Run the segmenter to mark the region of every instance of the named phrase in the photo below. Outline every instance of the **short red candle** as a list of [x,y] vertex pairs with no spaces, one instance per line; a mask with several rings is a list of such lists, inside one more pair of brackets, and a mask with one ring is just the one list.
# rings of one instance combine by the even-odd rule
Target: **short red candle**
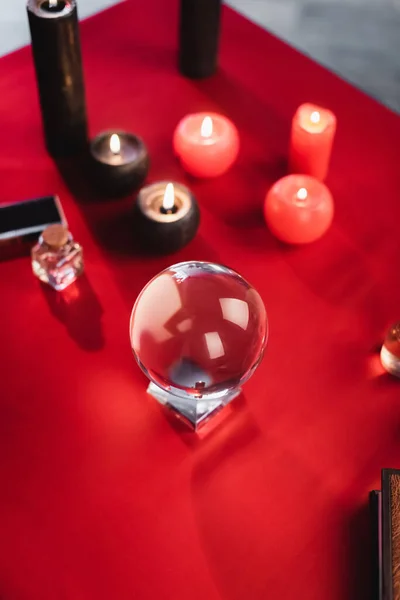
[[334,212],[334,205],[332,196],[329,190],[322,182],[308,175],[289,175],[276,182],[269,191],[266,197],[264,208],[265,219],[272,233],[284,242],[295,244],[301,244],[315,241],[323,235],[332,223]]
[[237,129],[229,119],[216,113],[199,113],[186,116],[179,123],[175,131],[173,141],[174,150],[181,162],[184,169],[189,173],[197,177],[213,177],[221,175],[229,169],[237,157],[239,149],[239,137]]
[[336,130],[336,117],[331,111],[312,104],[303,104],[298,109],[293,117],[291,135],[289,164],[291,173],[302,173],[311,175],[323,181],[327,175],[333,142]]

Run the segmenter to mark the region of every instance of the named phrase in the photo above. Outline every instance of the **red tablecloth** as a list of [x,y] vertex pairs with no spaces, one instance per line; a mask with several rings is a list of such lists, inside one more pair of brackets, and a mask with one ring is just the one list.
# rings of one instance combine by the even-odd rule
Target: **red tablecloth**
[[[1,390],[0,395],[0,596],[5,600],[154,600],[365,599],[370,591],[367,493],[379,484],[381,466],[400,467],[400,386],[380,371],[376,351],[386,325],[400,317],[399,170],[400,121],[395,115],[233,12],[225,8],[220,73],[203,83],[184,80],[176,70],[177,0],[129,0],[83,23],[82,36],[91,131],[117,126],[140,133],[147,142],[152,156],[151,180],[168,178],[184,181],[195,191],[203,211],[199,236],[176,256],[153,259],[132,255],[127,215],[130,202],[85,203],[72,197],[44,148],[30,50],[24,49],[0,60],[1,200],[8,201],[59,192],[74,236],[84,245],[88,276],[65,298],[46,292],[32,276],[28,258],[0,263]],[[238,270],[260,290],[269,314],[271,333],[265,360],[222,424],[203,439],[179,430],[146,393],[146,380],[134,363],[127,335],[131,307],[142,286],[165,265],[187,259],[217,260]],[[261,208],[266,190],[284,171],[292,113],[303,100],[327,105],[338,115],[338,131],[328,183],[337,203],[333,227],[321,241],[304,248],[286,248],[272,237],[263,223]],[[226,113],[240,129],[242,147],[239,161],[230,173],[214,181],[190,181],[171,153],[171,137],[177,121],[188,112],[208,109]]]

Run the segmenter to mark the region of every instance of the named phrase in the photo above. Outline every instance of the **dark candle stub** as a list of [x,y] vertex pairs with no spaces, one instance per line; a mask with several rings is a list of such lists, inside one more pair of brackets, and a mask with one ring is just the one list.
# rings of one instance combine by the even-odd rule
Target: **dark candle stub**
[[35,68],[46,146],[50,155],[56,158],[76,155],[85,152],[88,143],[86,109],[76,0],[59,0],[53,2],[49,0],[28,0],[27,9],[32,42],[32,51]]
[[[188,244],[196,235],[200,221],[200,212],[196,199],[187,187],[177,183],[159,182],[147,186],[141,189],[134,206],[133,217],[134,234],[143,249],[150,253],[159,254],[166,254],[174,252]],[[173,195],[173,207],[165,206],[167,185],[174,187],[169,190]]]
[[205,78],[214,74],[218,64],[218,50],[220,30],[221,0],[181,0],[180,9],[179,54],[179,71],[188,78]]
[[136,135],[121,131],[107,131],[100,134],[93,139],[90,146],[91,177],[95,188],[101,196],[116,197],[127,195],[141,186],[147,175],[149,167],[149,156],[144,142]]

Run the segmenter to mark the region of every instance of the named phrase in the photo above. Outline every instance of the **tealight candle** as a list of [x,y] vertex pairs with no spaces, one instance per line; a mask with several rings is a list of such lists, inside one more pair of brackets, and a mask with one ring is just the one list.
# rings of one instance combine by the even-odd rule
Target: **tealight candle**
[[93,139],[90,146],[90,154],[93,180],[96,187],[102,194],[112,197],[127,195],[142,184],[147,175],[149,167],[149,156],[144,142],[137,136],[130,133],[120,131],[116,132],[107,131],[100,134]]
[[173,140],[174,151],[179,158],[184,169],[189,173],[197,177],[215,177],[221,175],[229,169],[236,159],[239,151],[239,135],[235,126],[227,117],[214,113],[199,113],[189,115],[181,120],[175,130]]
[[289,175],[276,182],[269,191],[266,197],[264,208],[265,219],[272,233],[284,242],[295,244],[301,244],[315,241],[323,235],[332,223],[334,212],[334,205],[332,196],[329,190],[322,182],[308,175]]
[[336,130],[336,117],[331,111],[311,104],[303,104],[298,109],[293,117],[291,135],[289,164],[291,173],[302,173],[311,175],[323,181],[327,175],[333,142]]
[[134,208],[134,225],[135,235],[139,240],[142,247],[149,251],[160,253],[168,253],[176,251],[191,241],[196,234],[200,221],[200,213],[196,199],[187,187],[178,183],[166,182],[158,182],[144,187],[139,192]]

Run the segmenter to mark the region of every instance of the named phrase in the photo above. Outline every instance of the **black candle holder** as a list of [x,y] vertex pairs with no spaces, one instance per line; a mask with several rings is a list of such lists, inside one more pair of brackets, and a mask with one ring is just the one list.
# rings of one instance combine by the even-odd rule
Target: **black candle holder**
[[220,28],[221,0],[181,0],[180,11],[179,54],[179,71],[188,78],[205,78],[214,74],[217,68],[218,58],[218,51]]
[[[89,152],[89,167],[92,186],[100,196],[114,198],[125,196],[137,189],[142,185],[148,173],[150,162],[148,151],[142,139],[134,134],[118,130],[119,131],[106,131],[99,134],[91,141]],[[112,152],[112,138],[116,138],[119,150]]]
[[72,156],[86,150],[88,140],[85,96],[78,23],[76,0],[28,0],[27,9],[32,42],[32,47],[46,146],[50,155],[54,157]]
[[133,232],[140,248],[150,254],[169,254],[177,251],[189,243],[196,235],[200,222],[200,210],[195,197],[187,187],[178,183],[173,183],[174,204],[168,208],[164,208],[163,199],[168,182],[157,182],[142,188],[139,193],[133,208]]

